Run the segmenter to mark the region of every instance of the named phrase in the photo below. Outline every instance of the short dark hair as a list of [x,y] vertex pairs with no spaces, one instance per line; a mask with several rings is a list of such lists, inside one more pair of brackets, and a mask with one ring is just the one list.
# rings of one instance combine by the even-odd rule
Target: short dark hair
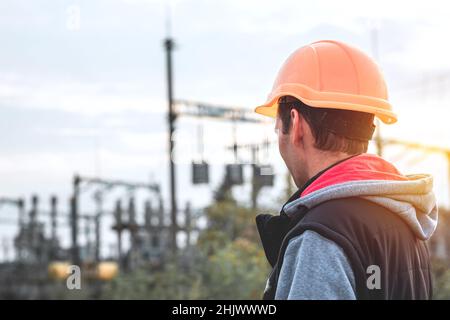
[[348,110],[310,107],[294,97],[286,96],[279,99],[278,115],[282,123],[282,132],[285,134],[289,133],[291,118],[291,110],[295,109],[302,115],[310,127],[312,133],[315,140],[315,146],[318,150],[343,152],[351,155],[358,154],[367,152],[368,147],[368,143],[372,136],[374,128],[373,122],[374,118],[373,114],[366,113]]

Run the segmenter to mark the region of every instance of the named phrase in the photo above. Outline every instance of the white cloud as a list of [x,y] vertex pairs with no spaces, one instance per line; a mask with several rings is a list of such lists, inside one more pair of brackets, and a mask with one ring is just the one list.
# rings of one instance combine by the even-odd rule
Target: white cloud
[[16,106],[28,108],[36,108],[53,109],[90,116],[94,116],[104,114],[111,114],[126,111],[132,112],[137,111],[147,113],[160,113],[166,110],[166,103],[163,99],[153,98],[145,92],[145,88],[137,88],[125,83],[103,84],[105,83],[72,83],[68,82],[56,83],[30,84],[19,81],[15,81],[7,84],[0,85],[0,99]]

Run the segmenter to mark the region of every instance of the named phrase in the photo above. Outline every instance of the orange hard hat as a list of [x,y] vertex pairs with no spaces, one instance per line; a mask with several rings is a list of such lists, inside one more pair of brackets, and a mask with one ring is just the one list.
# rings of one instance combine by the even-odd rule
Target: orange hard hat
[[265,104],[256,108],[254,112],[276,118],[279,98],[283,96],[293,96],[312,107],[350,110],[371,113],[387,124],[391,124],[397,122],[397,117],[388,101],[387,90],[383,75],[375,62],[367,55],[360,50],[354,47],[341,42],[329,40],[321,40],[299,48],[286,60],[278,74],[272,89]]

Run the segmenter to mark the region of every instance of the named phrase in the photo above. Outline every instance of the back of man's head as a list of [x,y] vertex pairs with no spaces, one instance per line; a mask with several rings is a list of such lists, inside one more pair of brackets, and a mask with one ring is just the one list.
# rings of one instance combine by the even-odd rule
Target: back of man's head
[[279,99],[278,116],[281,121],[283,134],[289,134],[291,123],[291,110],[294,109],[303,117],[309,126],[314,139],[314,145],[318,150],[334,152],[342,152],[351,155],[367,152],[368,147],[368,143],[372,136],[374,131],[374,115],[369,113],[347,110],[310,107],[294,97],[290,96],[284,96]]

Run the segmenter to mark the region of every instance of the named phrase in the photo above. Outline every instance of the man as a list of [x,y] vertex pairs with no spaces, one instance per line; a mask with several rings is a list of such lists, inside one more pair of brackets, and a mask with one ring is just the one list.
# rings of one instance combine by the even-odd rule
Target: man
[[273,269],[268,279],[264,299],[429,299],[433,296],[429,253],[425,241],[430,238],[437,225],[437,209],[432,187],[432,177],[424,174],[404,176],[387,161],[375,155],[367,154],[368,143],[374,131],[374,115],[389,125],[397,120],[387,99],[387,89],[382,75],[376,64],[360,50],[338,41],[318,41],[297,50],[289,57],[280,70],[267,103],[257,108],[255,112],[275,118],[280,153],[299,190],[286,203],[278,216],[264,214],[257,217],[256,221],[266,255]]

